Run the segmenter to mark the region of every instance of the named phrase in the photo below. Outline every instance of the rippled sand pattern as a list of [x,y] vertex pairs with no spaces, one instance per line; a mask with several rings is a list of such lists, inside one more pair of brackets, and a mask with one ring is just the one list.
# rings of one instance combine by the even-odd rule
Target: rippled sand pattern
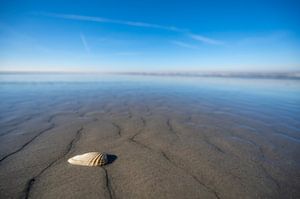
[[[126,84],[122,86],[111,83],[89,83],[23,84],[18,83],[1,85],[0,120],[0,198],[221,198],[300,198],[300,107],[298,98],[279,98],[266,95],[250,94],[234,90],[230,91],[186,87]],[[81,167],[68,164],[67,158],[90,151],[98,151],[116,155],[116,159],[110,164],[103,167]]]

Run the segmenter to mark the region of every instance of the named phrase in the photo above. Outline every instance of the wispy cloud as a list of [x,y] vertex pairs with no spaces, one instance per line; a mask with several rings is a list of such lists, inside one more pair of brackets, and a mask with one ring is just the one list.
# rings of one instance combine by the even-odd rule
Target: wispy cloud
[[199,41],[203,43],[214,45],[220,45],[224,44],[224,42],[210,38],[200,35],[196,34],[188,34],[189,37],[195,40]]
[[198,49],[198,46],[193,45],[180,41],[171,41],[171,43],[176,45],[180,47],[192,49]]
[[99,17],[87,16],[81,15],[67,14],[47,13],[39,13],[42,15],[52,17],[65,19],[82,21],[86,21],[102,23],[110,23],[124,25],[139,27],[151,28],[162,29],[171,31],[182,32],[186,32],[189,30],[180,28],[173,26],[169,26],[161,25],[150,23],[141,22],[133,21],[122,20],[118,20],[107,18]]
[[[89,16],[81,15],[69,14],[47,13],[38,13],[41,15],[51,17],[64,19],[71,20],[84,21],[102,23],[107,23],[123,25],[131,26],[135,27],[150,28],[165,30],[181,33],[197,41],[199,41],[206,44],[213,45],[220,45],[224,43],[224,42],[214,39],[201,35],[192,33],[189,29],[180,28],[175,26],[171,26],[155,24],[151,23],[141,22],[136,21],[120,20],[113,19],[100,17]],[[186,47],[190,44],[186,45],[182,43],[180,44],[177,41],[177,44],[182,46],[182,47]]]
[[90,53],[90,49],[89,46],[87,42],[84,34],[80,33],[80,38],[86,52],[89,53]]

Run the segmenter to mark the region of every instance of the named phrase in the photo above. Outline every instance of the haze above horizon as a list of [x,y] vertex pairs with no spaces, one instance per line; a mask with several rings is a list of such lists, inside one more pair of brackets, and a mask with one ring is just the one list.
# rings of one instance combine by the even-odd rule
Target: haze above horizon
[[149,0],[143,1],[86,1],[69,1],[47,0],[42,2],[35,0],[23,1],[17,0],[0,1],[0,71],[144,71],[300,71],[300,4],[297,0],[229,1],[168,1]]

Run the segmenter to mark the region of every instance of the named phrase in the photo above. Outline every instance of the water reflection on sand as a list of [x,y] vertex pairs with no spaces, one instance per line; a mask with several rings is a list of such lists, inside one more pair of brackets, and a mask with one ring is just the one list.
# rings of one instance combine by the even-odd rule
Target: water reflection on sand
[[[0,75],[0,86],[0,197],[28,197],[39,198],[82,197],[97,198],[101,197],[134,198],[299,198],[300,180],[300,80],[249,79],[229,78],[197,78],[171,77],[64,75],[20,75],[10,76]],[[90,169],[75,167],[68,164],[66,160],[74,154],[80,154],[89,151],[105,151],[118,157],[115,162],[102,169]]]

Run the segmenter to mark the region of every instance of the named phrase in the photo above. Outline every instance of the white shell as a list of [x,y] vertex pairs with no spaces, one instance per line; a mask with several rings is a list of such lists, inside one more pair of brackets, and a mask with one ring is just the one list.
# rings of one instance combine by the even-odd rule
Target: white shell
[[69,159],[68,160],[69,163],[74,165],[87,166],[102,166],[106,164],[107,164],[107,155],[103,153],[95,152],[89,152],[84,154],[75,156]]

